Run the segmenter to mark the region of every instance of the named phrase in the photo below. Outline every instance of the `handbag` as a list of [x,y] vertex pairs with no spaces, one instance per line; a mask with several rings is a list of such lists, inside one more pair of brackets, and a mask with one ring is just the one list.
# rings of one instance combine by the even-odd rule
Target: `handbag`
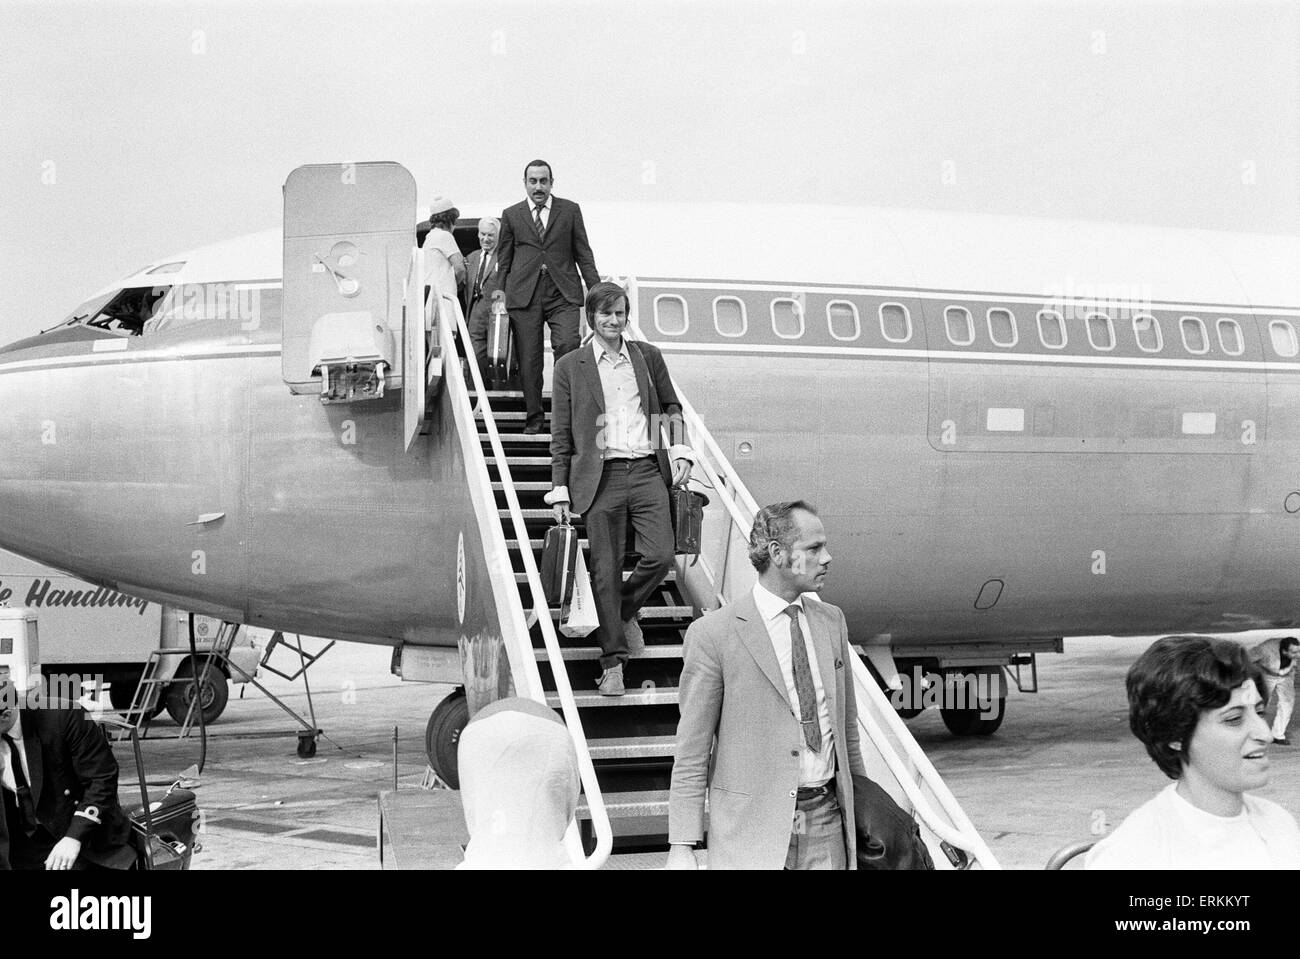
[[710,501],[704,494],[691,490],[684,484],[670,488],[670,510],[674,535],[674,554],[698,555],[701,550],[703,515],[704,506]]
[[502,304],[494,303],[489,323],[487,346],[488,388],[495,390],[507,389],[510,381],[516,370],[517,364],[513,338],[508,313]]
[[854,774],[853,779],[855,825],[857,843],[856,856],[858,870],[934,870],[934,864],[915,820],[896,803],[886,790],[867,777]]
[[597,628],[599,623],[593,590],[582,551],[578,550],[573,576],[572,591],[567,616],[563,619],[560,630],[565,637],[580,638],[586,636]]
[[539,571],[544,597],[549,606],[560,606],[562,611],[569,602],[573,586],[576,562],[579,551],[579,540],[574,526],[567,524],[560,524],[550,528],[544,536],[542,556]]

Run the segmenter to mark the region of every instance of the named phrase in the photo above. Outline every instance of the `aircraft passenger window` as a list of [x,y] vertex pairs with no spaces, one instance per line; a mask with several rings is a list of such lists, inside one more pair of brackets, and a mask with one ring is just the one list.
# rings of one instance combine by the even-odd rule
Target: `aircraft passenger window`
[[1196,354],[1205,354],[1209,348],[1205,326],[1198,317],[1184,315],[1181,319],[1181,330],[1184,345],[1189,352]]
[[1295,329],[1289,322],[1282,320],[1273,320],[1269,326],[1270,336],[1274,350],[1280,357],[1287,358],[1296,357],[1300,350]]
[[1241,330],[1236,321],[1230,318],[1220,318],[1217,323],[1217,331],[1220,345],[1224,352],[1233,356],[1240,356],[1244,351],[1244,344]]
[[686,302],[679,296],[667,294],[663,294],[655,297],[653,304],[653,309],[656,329],[663,335],[670,336],[679,336],[685,333],[688,327],[688,314]]
[[1116,342],[1112,320],[1108,315],[1101,313],[1090,313],[1087,317],[1087,331],[1089,340],[1094,349],[1101,351],[1112,351]]
[[882,304],[879,308],[878,313],[882,334],[887,341],[898,343],[908,342],[911,338],[912,332],[910,314],[906,307],[901,304],[892,302]]
[[775,334],[779,337],[787,339],[796,339],[802,336],[804,332],[804,322],[802,305],[799,301],[788,298],[779,298],[772,301],[771,306],[772,327]]
[[1142,351],[1152,353],[1159,352],[1163,346],[1161,330],[1157,319],[1153,316],[1145,314],[1138,314],[1133,317],[1133,327],[1137,345]]
[[733,297],[717,297],[713,303],[715,330],[721,335],[729,337],[742,337],[747,331],[747,318],[744,303],[740,299]]
[[842,341],[853,341],[858,339],[861,334],[860,320],[857,308],[853,303],[841,300],[830,301],[827,307],[827,315],[829,331],[833,338]]
[[996,346],[1007,348],[1014,347],[1019,339],[1014,315],[1008,310],[1000,308],[995,308],[987,311],[987,321],[990,337]]
[[1052,349],[1061,349],[1065,347],[1067,342],[1067,332],[1062,314],[1057,311],[1044,309],[1037,312],[1037,322],[1040,340],[1044,347]]
[[948,306],[944,312],[946,334],[952,344],[960,346],[967,346],[972,344],[975,336],[973,322],[970,312],[966,308],[955,306]]

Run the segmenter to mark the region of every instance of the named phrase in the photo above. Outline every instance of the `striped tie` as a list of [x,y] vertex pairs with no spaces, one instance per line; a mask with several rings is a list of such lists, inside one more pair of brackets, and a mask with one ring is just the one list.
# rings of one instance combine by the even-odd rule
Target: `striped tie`
[[542,220],[541,214],[545,206],[540,204],[535,206],[534,215],[534,222],[536,231],[539,239],[544,238],[545,230],[545,226]]
[[800,606],[792,604],[784,610],[791,620],[790,630],[792,657],[792,668],[796,692],[799,702],[800,720],[806,744],[813,752],[821,752],[822,738],[817,709],[816,693],[807,652],[798,617]]

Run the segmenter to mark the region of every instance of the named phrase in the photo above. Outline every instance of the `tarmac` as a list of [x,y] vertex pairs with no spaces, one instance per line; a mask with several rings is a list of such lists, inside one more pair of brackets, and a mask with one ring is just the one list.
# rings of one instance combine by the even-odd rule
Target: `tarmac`
[[[429,712],[451,687],[403,683],[389,673],[390,649],[339,643],[310,670],[317,724],[324,732],[313,759],[297,756],[297,723],[258,691],[249,688],[242,700],[235,691],[223,717],[210,728],[206,762],[196,792],[202,815],[201,850],[194,855],[192,869],[377,869],[378,796],[381,791],[418,789],[425,774],[424,731]],[[1009,693],[1006,718],[998,732],[987,738],[956,739],[947,732],[939,716],[928,710],[909,722],[909,727],[1004,868],[1041,869],[1056,849],[1113,827],[1168,782],[1129,732],[1123,681],[1127,668],[1150,640],[1094,637],[1066,640],[1064,654],[1039,656],[1039,693]],[[199,759],[199,739],[174,740],[176,726],[163,714],[142,746],[149,781],[173,779]],[[1295,747],[1271,746],[1272,775],[1268,788],[1257,791],[1300,816],[1300,740]],[[444,854],[428,867],[452,866],[465,830],[456,792],[423,797],[433,807],[427,828],[442,837]],[[300,684],[263,676],[269,688],[305,717],[308,702]],[[124,761],[123,783],[135,778]]]

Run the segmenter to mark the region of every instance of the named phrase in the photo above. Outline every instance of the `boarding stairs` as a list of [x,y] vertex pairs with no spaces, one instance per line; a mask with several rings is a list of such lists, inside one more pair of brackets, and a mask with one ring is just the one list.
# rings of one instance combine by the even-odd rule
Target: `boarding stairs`
[[112,734],[113,742],[129,738],[134,734],[142,739],[147,735],[150,724],[162,711],[169,685],[189,683],[190,689],[186,712],[176,738],[186,738],[199,717],[199,707],[208,705],[201,692],[203,680],[211,669],[220,676],[220,682],[227,682],[219,664],[229,661],[229,655],[240,629],[238,624],[223,622],[211,644],[197,653],[198,668],[191,667],[188,676],[175,676],[175,670],[164,669],[164,662],[171,657],[191,657],[190,646],[164,647],[151,651],[127,710],[121,714],[125,724],[114,728]]
[[[625,696],[601,697],[596,688],[599,651],[593,638],[571,639],[559,632],[559,610],[542,600],[538,569],[544,532],[555,520],[543,497],[550,488],[549,434],[525,435],[523,396],[519,390],[487,390],[475,362],[466,359],[469,332],[455,296],[435,289],[425,308],[426,328],[432,332],[429,353],[443,358],[440,373],[467,458],[482,458],[468,465],[470,485],[490,484],[490,501],[486,489],[479,491],[480,528],[486,531],[490,579],[498,585],[497,608],[517,694],[545,701],[560,711],[576,747],[584,794],[577,830],[570,833],[570,854],[580,868],[654,867],[666,861],[667,813],[684,634],[693,618],[740,596],[752,587],[755,575],[747,559],[747,539],[758,506],[681,389],[676,387],[697,461],[692,477],[705,486],[711,501],[705,517],[705,545],[699,558],[678,557],[676,567],[640,614],[646,648],[625,666]],[[916,818],[938,868],[998,868],[994,857],[890,704],[862,661],[855,655],[852,665],[867,772]],[[492,559],[492,542],[509,554],[509,573]],[[635,314],[639,299],[634,277],[626,280]],[[633,320],[627,335],[645,339]],[[467,442],[472,428],[478,443]]]

